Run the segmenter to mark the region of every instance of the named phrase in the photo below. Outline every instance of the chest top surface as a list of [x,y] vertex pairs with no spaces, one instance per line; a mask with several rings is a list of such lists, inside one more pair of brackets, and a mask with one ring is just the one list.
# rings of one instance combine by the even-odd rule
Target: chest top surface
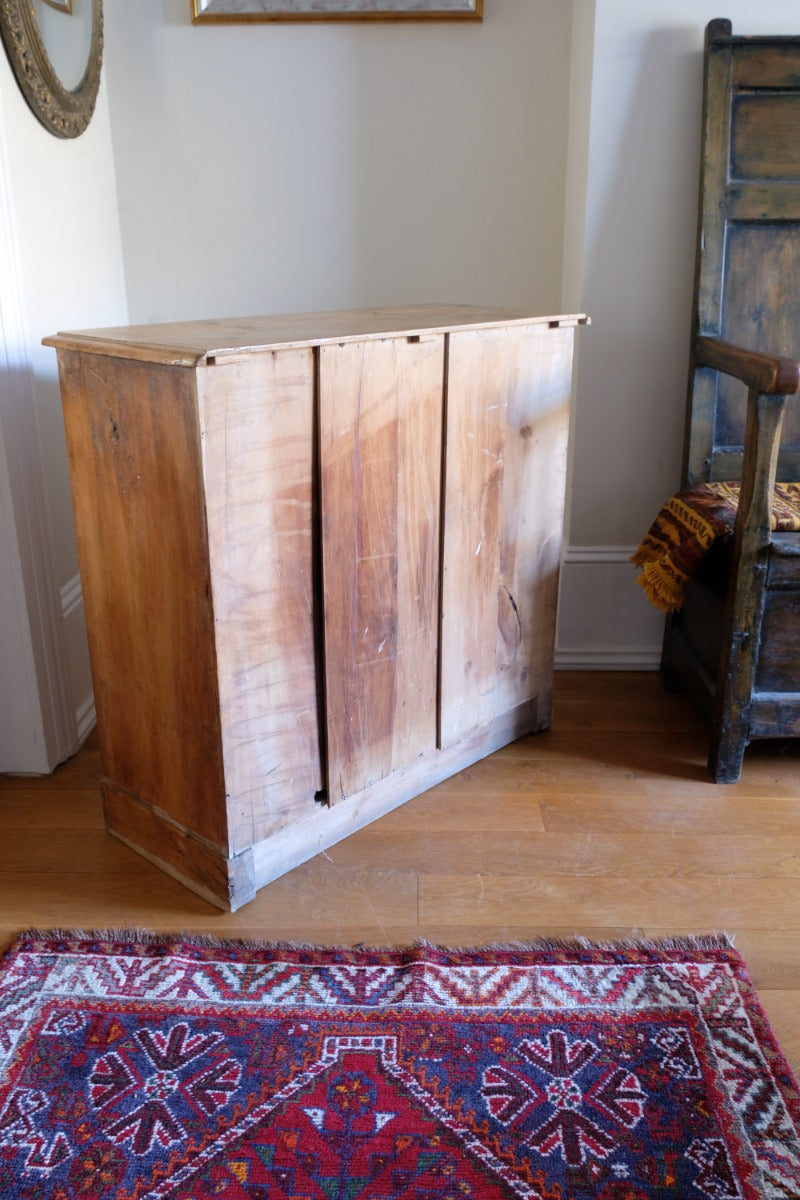
[[388,336],[419,336],[465,329],[537,324],[556,327],[586,323],[583,315],[539,316],[526,310],[439,304],[392,307],[237,318],[212,319],[60,332],[42,340],[54,348],[190,366],[226,357],[291,347],[382,338]]

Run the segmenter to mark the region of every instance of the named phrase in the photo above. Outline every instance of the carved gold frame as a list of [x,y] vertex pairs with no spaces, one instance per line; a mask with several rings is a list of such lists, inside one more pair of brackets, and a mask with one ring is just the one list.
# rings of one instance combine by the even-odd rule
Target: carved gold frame
[[43,125],[56,136],[68,138],[79,136],[88,125],[94,110],[100,81],[103,47],[103,25],[102,0],[92,0],[92,26],[90,52],[85,74],[76,88],[71,91],[63,86],[47,54],[30,0],[0,0],[0,31],[14,74],[29,106]]

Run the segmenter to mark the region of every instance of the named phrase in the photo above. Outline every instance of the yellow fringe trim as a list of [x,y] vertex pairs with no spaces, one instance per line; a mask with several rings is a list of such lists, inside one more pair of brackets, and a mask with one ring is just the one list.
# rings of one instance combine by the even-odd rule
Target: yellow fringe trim
[[678,611],[683,605],[685,597],[685,581],[677,583],[673,580],[669,579],[658,563],[652,561],[645,564],[641,572],[637,578],[637,582],[644,591],[649,601],[658,609],[666,613]]

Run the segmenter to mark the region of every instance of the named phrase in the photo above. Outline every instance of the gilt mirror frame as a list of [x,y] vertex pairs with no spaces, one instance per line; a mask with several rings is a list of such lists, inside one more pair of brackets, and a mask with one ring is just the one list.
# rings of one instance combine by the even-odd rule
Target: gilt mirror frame
[[78,137],[86,128],[93,114],[100,82],[103,48],[103,23],[102,0],[91,0],[92,16],[91,39],[86,70],[78,85],[72,90],[65,87],[52,64],[43,41],[31,0],[0,0],[0,30],[9,60],[20,88],[29,106],[43,125],[56,136],[64,138]]

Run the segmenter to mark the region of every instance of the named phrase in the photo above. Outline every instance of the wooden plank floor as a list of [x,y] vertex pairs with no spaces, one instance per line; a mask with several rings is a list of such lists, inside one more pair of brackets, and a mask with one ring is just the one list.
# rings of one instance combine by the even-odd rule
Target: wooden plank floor
[[254,901],[235,914],[222,914],[104,832],[98,786],[99,760],[96,737],[49,779],[0,777],[0,943],[5,946],[17,931],[30,927],[102,928],[121,927],[333,943],[401,944],[421,937],[453,946],[549,935],[607,938],[728,931],[746,959],[778,1038],[796,1073],[800,1075],[800,745],[756,744],[747,751],[742,779],[737,785],[714,786],[705,775],[705,732],[685,698],[663,692],[655,674],[559,673],[553,730],[517,741],[262,889]]

